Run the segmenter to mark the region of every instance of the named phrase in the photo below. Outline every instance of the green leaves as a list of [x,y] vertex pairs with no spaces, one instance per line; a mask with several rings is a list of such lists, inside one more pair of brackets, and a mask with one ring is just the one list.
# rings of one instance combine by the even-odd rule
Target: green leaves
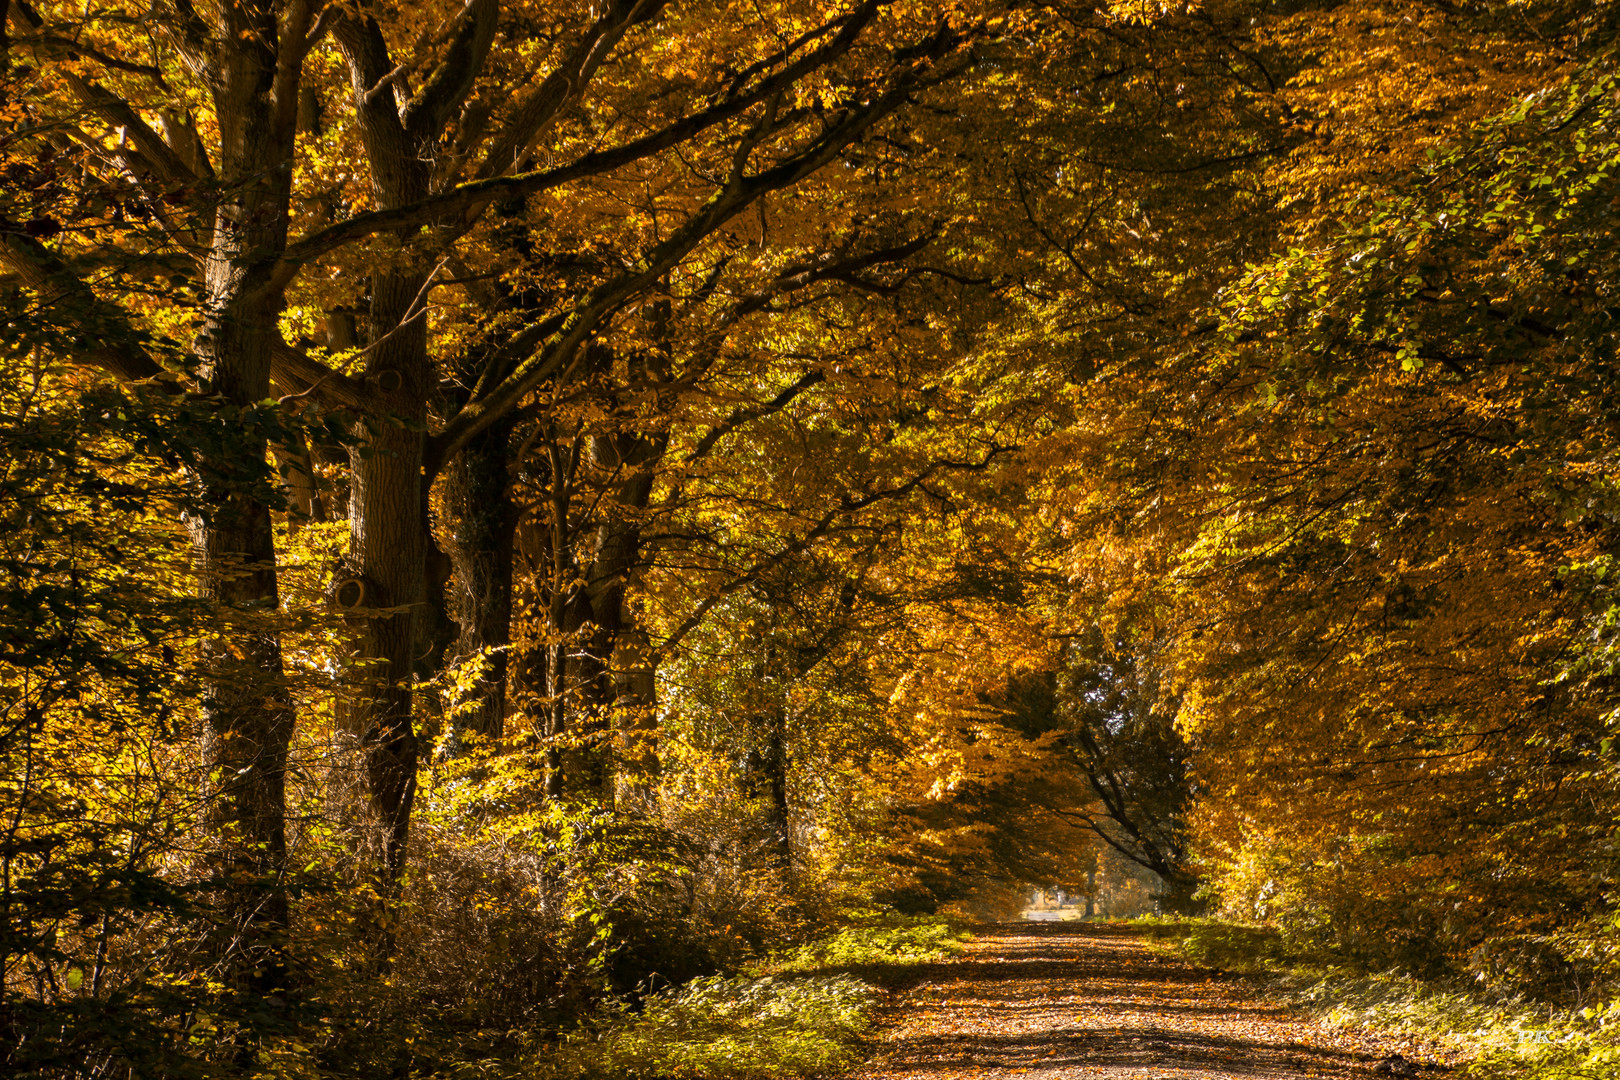
[[595,1080],[618,1076],[637,1078],[669,1077],[685,1080],[767,1080],[825,1075],[845,1071],[861,1061],[857,1042],[870,1026],[877,995],[875,988],[849,975],[743,978],[718,976],[694,979],[682,987],[648,997],[640,1014],[602,1022],[561,1044],[555,1056],[543,1056],[537,1064],[543,1077]]

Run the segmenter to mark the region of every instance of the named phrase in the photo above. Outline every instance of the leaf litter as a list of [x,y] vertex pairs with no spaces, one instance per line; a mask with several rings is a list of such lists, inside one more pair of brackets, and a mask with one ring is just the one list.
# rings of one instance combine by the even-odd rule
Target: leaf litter
[[1363,1029],[1331,1028],[1258,996],[1256,988],[1239,977],[1201,968],[1152,948],[1138,927],[1096,923],[1015,923],[986,928],[960,956],[916,966],[911,982],[888,1009],[870,1061],[848,1080],[971,1080],[1018,1077],[1033,1080],[1175,1080],[1335,1078],[1370,1080],[1380,1075],[1442,1076],[1458,1063],[1455,1054],[1413,1037]]

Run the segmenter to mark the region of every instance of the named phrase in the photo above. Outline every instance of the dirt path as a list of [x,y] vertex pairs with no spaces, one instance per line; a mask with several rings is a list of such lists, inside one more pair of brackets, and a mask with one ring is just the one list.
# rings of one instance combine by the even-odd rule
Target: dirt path
[[[1255,997],[1253,990],[1238,979],[1205,971],[1151,949],[1132,927],[1098,924],[1019,923],[984,929],[959,958],[927,966],[910,989],[901,993],[872,1061],[854,1076],[863,1080],[962,1080],[1019,1076],[1042,1080],[1093,1078],[1352,1078],[1372,1080],[1379,1060],[1398,1052],[1414,1063],[1438,1061],[1428,1049],[1397,1038],[1378,1038],[1359,1032],[1330,1030]],[[1440,1073],[1399,1063],[1395,1075],[1436,1076]]]

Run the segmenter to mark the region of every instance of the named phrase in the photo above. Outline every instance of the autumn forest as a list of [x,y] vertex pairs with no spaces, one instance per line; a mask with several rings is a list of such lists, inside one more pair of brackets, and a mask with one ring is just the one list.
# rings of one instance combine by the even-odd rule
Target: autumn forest
[[[799,1048],[751,1074],[603,1046],[680,1001],[716,1004],[735,972],[825,942],[918,942],[964,920],[1014,918],[1035,889],[1064,889],[1092,912],[1225,919],[1347,963],[1568,1009],[1606,1010],[1620,989],[1620,7],[1595,0],[1033,0],[159,0],[103,4],[4,0],[0,75],[0,1072],[21,1077],[679,1077],[812,1075],[835,1061]],[[851,983],[809,978],[775,985],[783,1015],[839,1009]]]

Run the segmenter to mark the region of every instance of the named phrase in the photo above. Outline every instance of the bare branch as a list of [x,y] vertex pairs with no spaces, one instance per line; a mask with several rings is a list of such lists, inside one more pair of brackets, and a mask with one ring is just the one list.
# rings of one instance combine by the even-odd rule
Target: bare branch
[[998,445],[991,448],[982,460],[976,462],[941,460],[932,463],[920,473],[899,485],[858,496],[845,496],[801,536],[795,537],[779,552],[732,579],[702,601],[653,651],[654,658],[666,657],[683,639],[700,625],[710,611],[727,597],[756,580],[773,568],[805,550],[815,542],[832,532],[840,518],[881,502],[901,497],[916,489],[930,478],[944,471],[977,472],[985,470],[1001,455],[1014,449]]

